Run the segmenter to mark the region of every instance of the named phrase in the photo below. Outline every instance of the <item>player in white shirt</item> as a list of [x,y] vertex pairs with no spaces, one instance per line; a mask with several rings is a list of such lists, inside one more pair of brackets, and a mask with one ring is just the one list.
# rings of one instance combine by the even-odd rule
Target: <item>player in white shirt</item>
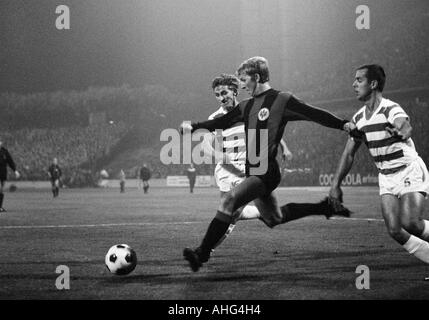
[[[221,199],[221,207],[226,194],[237,185],[241,183],[245,178],[246,150],[245,130],[243,121],[235,124],[230,128],[206,134],[202,144],[205,154],[218,160],[216,166],[214,174],[217,186],[219,187]],[[239,104],[237,99],[240,82],[234,75],[223,74],[214,79],[212,83],[212,87],[214,94],[220,105],[219,109],[213,113],[207,118],[210,120],[222,116],[230,111]],[[233,230],[237,221],[242,220],[259,219],[261,216],[256,206],[252,203],[238,209],[234,214],[234,219],[225,234],[216,245],[217,248]],[[292,154],[283,139],[281,140],[282,157],[283,161],[292,159]]]
[[365,65],[357,69],[353,87],[359,101],[364,102],[364,106],[354,115],[352,121],[356,127],[353,131],[353,137],[348,140],[336,172],[330,192],[330,197],[342,200],[341,182],[351,169],[355,154],[362,142],[365,143],[379,171],[379,183],[382,209],[382,213],[390,236],[401,245],[410,253],[426,263],[429,263],[429,221],[422,218],[424,210],[425,199],[429,191],[429,174],[425,164],[416,151],[411,137],[412,129],[408,115],[397,103],[382,97],[386,76],[382,67],[378,65]]

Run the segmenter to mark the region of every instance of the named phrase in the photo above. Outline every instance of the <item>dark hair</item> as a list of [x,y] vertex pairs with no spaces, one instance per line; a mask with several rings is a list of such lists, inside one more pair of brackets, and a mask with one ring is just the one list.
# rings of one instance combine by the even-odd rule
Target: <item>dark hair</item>
[[386,77],[384,70],[380,65],[376,64],[367,64],[369,65],[364,65],[356,69],[357,70],[362,70],[366,69],[366,76],[369,81],[370,82],[375,80],[378,84],[376,90],[380,91],[381,93],[383,90],[385,85]]
[[214,89],[218,86],[228,86],[228,87],[236,92],[238,92],[239,84],[240,83],[237,77],[233,75],[227,74],[222,74],[214,79],[213,78],[212,85],[212,89]]
[[264,83],[268,81],[269,81],[269,75],[268,60],[263,57],[256,56],[248,59],[243,62],[238,68],[236,73],[239,75],[243,73],[244,73],[250,76],[254,77],[255,74],[259,74],[260,78],[260,83]]

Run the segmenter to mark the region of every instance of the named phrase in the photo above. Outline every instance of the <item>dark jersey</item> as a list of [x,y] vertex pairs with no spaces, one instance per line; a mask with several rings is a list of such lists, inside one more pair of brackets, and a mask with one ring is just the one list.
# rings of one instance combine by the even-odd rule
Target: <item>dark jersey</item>
[[[228,113],[221,117],[211,120],[192,124],[192,131],[202,128],[212,131],[219,129],[226,129],[238,122],[244,122],[246,135],[246,175],[249,176],[249,167],[258,167],[259,163],[257,164],[249,162],[249,154],[263,159],[268,156],[268,163],[275,162],[278,147],[288,121],[306,120],[315,122],[327,127],[341,130],[347,121],[339,118],[328,111],[309,105],[298,99],[290,93],[281,92],[273,89],[269,89],[261,94],[249,99],[240,102],[237,107]],[[267,143],[261,143],[261,129],[267,129],[268,139]]]
[[148,180],[151,178],[151,174],[149,169],[146,167],[142,167],[140,170],[140,179],[147,181]]
[[2,147],[0,147],[0,180],[6,180],[7,176],[7,166],[8,166],[14,171],[16,171],[16,166],[10,154],[6,148]]
[[196,178],[196,170],[194,167],[193,169],[189,168],[187,170],[187,175],[189,180],[195,180]]
[[62,174],[62,172],[59,166],[52,163],[48,170],[50,177],[52,180],[56,180],[60,178]]

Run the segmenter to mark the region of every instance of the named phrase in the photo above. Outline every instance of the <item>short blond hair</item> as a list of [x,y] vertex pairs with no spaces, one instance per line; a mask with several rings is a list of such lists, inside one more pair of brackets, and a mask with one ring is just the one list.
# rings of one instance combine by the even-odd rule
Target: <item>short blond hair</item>
[[236,72],[238,76],[244,73],[248,75],[253,77],[255,74],[259,74],[261,83],[265,83],[265,82],[269,81],[269,68],[267,59],[263,57],[257,56],[245,60],[243,63],[241,63]]

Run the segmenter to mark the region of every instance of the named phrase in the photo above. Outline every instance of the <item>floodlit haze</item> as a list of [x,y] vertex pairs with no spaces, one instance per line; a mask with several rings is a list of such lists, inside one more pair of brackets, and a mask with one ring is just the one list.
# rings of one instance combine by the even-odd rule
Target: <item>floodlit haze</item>
[[[64,89],[81,89],[95,85],[119,85],[126,83],[135,86],[162,83],[183,89],[190,85],[199,85],[202,81],[208,88],[214,72],[224,72],[233,71],[236,52],[235,44],[238,40],[238,24],[235,14],[239,6],[224,0],[214,2],[210,1],[184,0],[139,1],[93,0],[54,1],[48,0],[28,1],[14,0],[1,2],[1,60],[2,78],[1,91],[31,92]],[[69,6],[71,13],[71,29],[60,31],[55,28],[55,8],[60,3]]]
[[[376,40],[377,34],[400,22],[407,26],[407,22],[402,21],[405,13],[412,11],[425,17],[422,24],[392,35],[396,39],[403,37],[405,41],[417,36],[418,31],[428,26],[429,6],[426,0],[381,0],[364,2],[371,8],[371,30],[358,31],[355,26],[356,8],[360,1],[327,0],[285,1],[260,1],[259,11],[267,14],[253,17],[243,15],[246,4],[253,1],[209,0],[72,0],[2,0],[0,4],[0,69],[0,92],[25,93],[62,90],[84,90],[91,86],[117,86],[128,84],[133,87],[142,87],[149,84],[160,84],[172,90],[210,93],[210,80],[220,72],[234,72],[241,60],[254,55],[266,55],[271,62],[273,83],[297,90],[296,80],[307,83],[305,77],[309,75],[314,79],[334,68],[333,61],[344,60],[347,51],[361,50],[357,44],[369,38]],[[60,4],[69,6],[71,13],[71,29],[59,31],[55,27],[55,7]],[[341,66],[353,73],[353,63],[366,62],[373,58],[362,52],[363,61],[349,61]],[[266,26],[261,35],[252,26]],[[283,51],[276,48],[281,38],[283,42]],[[280,5],[283,15],[273,16],[277,10]],[[281,68],[281,60],[286,65]]]

